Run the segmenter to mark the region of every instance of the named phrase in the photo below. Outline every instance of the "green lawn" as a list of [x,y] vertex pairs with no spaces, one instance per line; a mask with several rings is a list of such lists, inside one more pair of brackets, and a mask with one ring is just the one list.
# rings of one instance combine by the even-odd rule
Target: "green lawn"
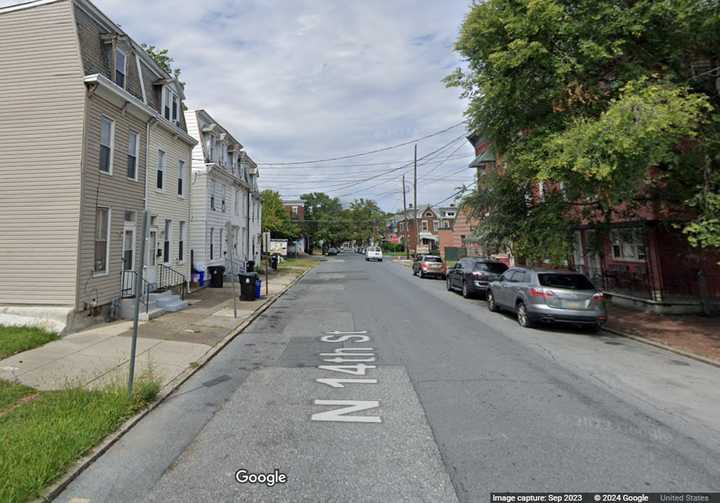
[[[125,388],[117,387],[100,390],[88,390],[75,388],[59,391],[40,392],[35,399],[17,403],[16,407],[12,409],[13,402],[23,396],[35,392],[31,389],[0,381],[0,396],[3,402],[0,406],[0,437],[2,445],[0,452],[0,501],[8,503],[22,503],[39,497],[45,488],[64,473],[71,465],[121,425],[126,420],[155,398],[160,386],[153,380],[138,381],[133,399],[128,398]],[[14,394],[15,400],[9,401]]]
[[58,335],[43,329],[34,327],[14,327],[0,326],[0,360],[17,353],[37,347],[57,339]]

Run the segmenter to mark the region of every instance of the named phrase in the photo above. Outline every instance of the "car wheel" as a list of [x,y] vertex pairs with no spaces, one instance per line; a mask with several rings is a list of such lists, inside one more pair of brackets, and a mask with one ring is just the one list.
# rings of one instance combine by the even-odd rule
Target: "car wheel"
[[529,317],[526,306],[523,302],[519,302],[517,306],[517,320],[520,326],[524,328],[532,328],[532,323]]
[[471,295],[467,284],[465,281],[463,281],[462,292],[463,297],[466,298],[470,298]]
[[421,269],[419,272],[419,277],[422,279],[424,279],[425,276],[423,271]]
[[451,281],[449,277],[447,277],[446,280],[446,287],[448,291],[452,291]]
[[492,292],[488,291],[486,295],[488,308],[491,312],[496,312],[498,311],[498,307],[496,303],[495,298]]

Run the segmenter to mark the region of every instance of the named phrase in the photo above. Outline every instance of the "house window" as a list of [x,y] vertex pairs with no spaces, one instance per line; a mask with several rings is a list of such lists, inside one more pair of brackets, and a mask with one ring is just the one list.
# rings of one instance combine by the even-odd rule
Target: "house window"
[[210,240],[209,238],[210,246],[210,260],[214,260],[214,230],[212,227],[210,230]]
[[127,223],[135,223],[136,221],[136,212],[131,210],[125,210],[124,215],[124,221]]
[[158,152],[158,163],[156,177],[156,187],[159,191],[164,189],[164,177],[166,162],[166,153],[160,149]]
[[164,236],[163,257],[163,262],[167,264],[171,262],[170,250],[171,244],[171,239],[172,221],[168,219],[169,220],[165,220]]
[[223,229],[220,229],[219,232],[219,252],[218,256],[222,258],[223,254]]
[[127,177],[134,180],[137,180],[137,167],[139,152],[139,135],[131,130],[128,137],[128,146],[127,169]]
[[207,139],[208,161],[211,162],[214,160],[214,147],[215,143],[213,135],[209,135]]
[[126,78],[127,65],[127,61],[126,54],[121,50],[117,48],[115,58],[115,82],[119,87],[125,88]]
[[540,201],[544,201],[545,197],[545,189],[544,182],[540,181],[538,184],[538,196]]
[[235,214],[237,217],[240,213],[240,193],[239,191],[235,191]]
[[644,239],[644,233],[642,229],[638,228],[629,228],[627,229],[614,229],[611,231],[612,251],[613,258],[617,260],[642,261],[646,260],[646,249]]
[[110,209],[105,207],[96,207],[96,214],[95,248],[94,257],[94,270],[95,274],[104,274],[108,273],[109,250],[110,232]]
[[298,216],[299,208],[296,206],[292,206],[292,215],[293,217],[297,217]]
[[422,232],[428,232],[428,223],[426,220],[422,220],[421,222]]
[[178,112],[178,102],[176,93],[168,87],[164,87],[163,112],[163,117],[169,121],[177,122]]
[[101,120],[100,154],[99,165],[100,172],[101,171],[112,175],[112,166],[114,142],[114,122],[110,119],[102,115]]
[[184,262],[184,245],[186,238],[186,222],[182,221],[179,224],[179,231],[178,254],[178,260],[180,263]]
[[178,164],[178,171],[177,190],[177,194],[182,197],[184,197],[184,191],[185,169],[185,161],[179,159]]
[[439,227],[439,222],[438,220],[434,220],[433,223],[433,231],[437,231]]

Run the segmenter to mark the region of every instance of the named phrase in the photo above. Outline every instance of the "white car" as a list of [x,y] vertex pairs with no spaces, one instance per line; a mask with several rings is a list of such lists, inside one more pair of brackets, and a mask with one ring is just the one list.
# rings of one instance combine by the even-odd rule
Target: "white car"
[[378,247],[368,247],[366,251],[366,261],[378,261],[383,262],[383,255],[381,249]]

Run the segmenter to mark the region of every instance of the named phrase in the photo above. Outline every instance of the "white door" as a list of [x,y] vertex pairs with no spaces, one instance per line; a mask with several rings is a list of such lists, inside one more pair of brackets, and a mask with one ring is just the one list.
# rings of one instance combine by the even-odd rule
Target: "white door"
[[122,269],[123,273],[121,279],[123,293],[133,295],[135,283],[134,275],[126,272],[127,271],[135,271],[135,226],[126,224],[123,231],[122,252]]
[[145,265],[144,278],[147,282],[152,284],[156,282],[157,247],[157,229],[153,230],[150,230],[149,235]]

